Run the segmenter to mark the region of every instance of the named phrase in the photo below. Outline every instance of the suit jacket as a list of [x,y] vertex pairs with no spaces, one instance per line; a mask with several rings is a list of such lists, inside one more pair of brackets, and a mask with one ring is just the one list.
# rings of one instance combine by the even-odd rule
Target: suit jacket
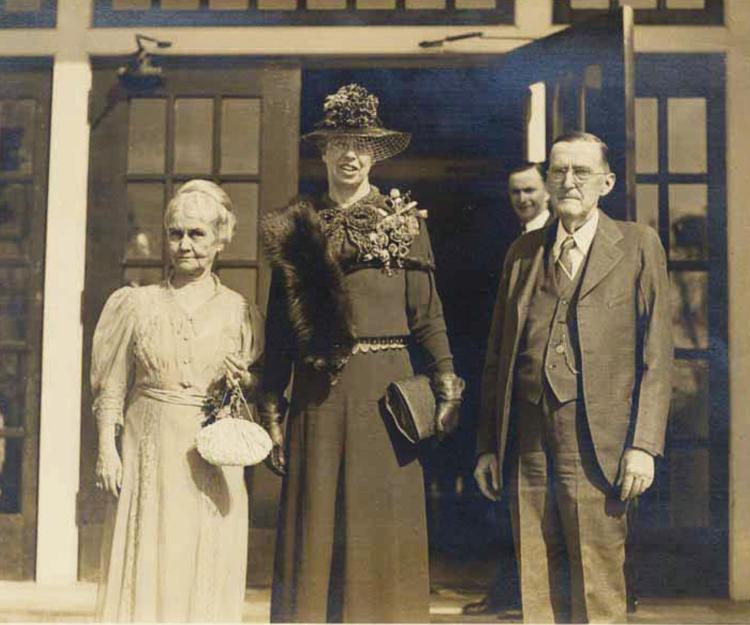
[[[598,462],[607,480],[614,485],[625,447],[637,447],[655,455],[662,454],[671,392],[672,343],[668,277],[664,250],[655,231],[641,224],[614,220],[601,213],[582,281],[577,304],[577,318],[585,411]],[[544,228],[524,235],[514,242],[505,259],[493,315],[483,375],[477,453],[497,453],[501,468],[506,457],[516,357],[535,281],[555,237],[558,222],[556,218]]]

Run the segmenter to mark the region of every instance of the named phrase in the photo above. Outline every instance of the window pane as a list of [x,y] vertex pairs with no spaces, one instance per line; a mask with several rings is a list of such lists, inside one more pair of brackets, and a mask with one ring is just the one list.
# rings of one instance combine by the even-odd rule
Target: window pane
[[674,345],[676,348],[697,349],[708,349],[708,273],[696,271],[672,271],[670,275],[671,285],[671,299]]
[[151,0],[113,0],[112,5],[114,10],[143,10],[151,8]]
[[0,292],[4,293],[15,292],[25,292],[28,285],[29,273],[29,267],[24,267],[0,266]]
[[705,0],[666,0],[666,5],[667,9],[705,9]]
[[222,283],[229,288],[241,294],[251,304],[256,303],[257,277],[257,271],[253,268],[223,268],[216,271]]
[[709,490],[710,474],[709,452],[706,448],[687,451],[671,451],[669,455],[671,496],[670,501],[671,522],[673,527],[707,527],[710,523],[710,494]]
[[17,293],[13,294],[3,293],[0,296],[0,341],[24,341],[26,337],[26,311],[27,309],[25,293]]
[[307,0],[307,9],[312,10],[341,10],[346,9],[346,0]]
[[[28,218],[32,204],[31,189],[28,185],[14,184],[0,184],[0,239],[19,242],[17,254],[21,253],[20,244],[26,235]],[[9,255],[14,255],[8,250]]]
[[652,9],[657,8],[657,0],[620,0],[620,6],[629,6],[635,9]]
[[706,117],[706,100],[702,98],[668,98],[668,147],[669,171],[676,173],[705,173],[707,169],[707,140]]
[[221,151],[221,172],[227,174],[257,174],[259,170],[260,124],[261,103],[259,99],[244,99],[234,98],[223,100],[222,105]]
[[496,9],[496,4],[495,0],[456,0],[455,5],[457,9],[475,9],[479,10],[484,9]]
[[23,439],[0,439],[0,514],[20,513],[21,493],[20,494],[23,443]]
[[259,189],[257,184],[247,183],[229,183],[221,186],[227,192],[232,200],[237,220],[236,230],[233,240],[221,254],[222,258],[249,260],[257,260],[258,200]]
[[142,259],[153,259],[160,260],[163,255],[163,234],[164,192],[162,184],[136,183],[130,183],[127,188],[128,216],[128,237],[125,255],[125,260]]
[[258,8],[262,10],[297,10],[297,0],[258,0]]
[[213,128],[213,101],[209,99],[192,99],[182,98],[175,101],[175,159],[174,170],[178,173],[204,174],[210,173],[212,164]]
[[200,7],[200,0],[161,0],[161,8],[168,10],[194,10]]
[[34,131],[34,121],[36,105],[34,100],[5,100],[0,103],[0,171],[30,174],[33,168]]
[[217,10],[236,10],[247,9],[249,6],[249,0],[209,0],[209,8]]
[[8,12],[30,12],[39,11],[41,8],[41,0],[5,0],[5,10]]
[[443,10],[446,6],[446,0],[406,0],[405,5],[406,9],[425,10],[429,9],[438,10]]
[[5,427],[22,427],[24,422],[20,401],[22,397],[21,393],[25,383],[22,365],[22,354],[15,352],[5,352],[0,355],[0,399],[0,417]]
[[635,98],[636,168],[637,173],[658,173],[658,100],[654,98]]
[[708,258],[707,219],[708,210],[707,201],[707,185],[699,184],[671,184],[669,189],[670,241],[670,258],[676,260],[699,260]]
[[678,439],[705,440],[709,438],[709,367],[707,361],[689,360],[675,360],[673,374],[673,390],[669,422],[670,438]]
[[382,9],[391,10],[395,9],[396,4],[395,0],[356,0],[356,8],[365,10],[372,9]]
[[636,220],[653,228],[658,232],[658,215],[659,193],[658,185],[654,184],[636,184]]
[[131,100],[130,108],[128,152],[128,172],[133,173],[160,173],[164,172],[166,133],[166,101],[162,99],[146,99],[140,98]]
[[575,10],[584,9],[609,9],[609,0],[571,0],[570,7]]
[[123,285],[142,286],[161,283],[163,275],[161,267],[125,267],[123,274]]

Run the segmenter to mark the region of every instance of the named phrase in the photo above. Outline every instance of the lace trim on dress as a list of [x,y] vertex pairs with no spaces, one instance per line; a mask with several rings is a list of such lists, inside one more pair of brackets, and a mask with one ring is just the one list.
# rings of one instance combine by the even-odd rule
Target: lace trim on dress
[[352,354],[363,353],[377,352],[389,350],[404,349],[407,347],[407,337],[385,337],[381,338],[376,338],[358,339],[355,344],[352,350]]

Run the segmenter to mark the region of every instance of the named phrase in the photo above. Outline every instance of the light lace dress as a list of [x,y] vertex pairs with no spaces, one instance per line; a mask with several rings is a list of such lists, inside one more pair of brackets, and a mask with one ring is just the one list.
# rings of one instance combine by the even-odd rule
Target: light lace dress
[[248,500],[241,467],[214,467],[198,455],[193,441],[205,418],[201,406],[208,386],[224,373],[224,358],[231,353],[250,363],[259,357],[262,333],[259,314],[238,294],[226,288],[214,277],[215,290],[211,298],[191,313],[181,308],[168,282],[153,286],[121,288],[110,296],[101,315],[93,338],[92,383],[95,417],[100,424],[121,424],[122,490],[108,511],[102,546],[102,574],[97,601],[97,618],[104,621],[241,621],[245,589],[248,525]]

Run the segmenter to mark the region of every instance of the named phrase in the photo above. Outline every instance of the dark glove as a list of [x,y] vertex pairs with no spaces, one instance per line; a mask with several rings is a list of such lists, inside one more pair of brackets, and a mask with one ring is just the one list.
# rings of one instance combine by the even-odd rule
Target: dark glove
[[282,476],[286,475],[286,464],[284,452],[284,439],[283,414],[280,405],[280,399],[266,395],[258,403],[258,411],[261,421],[261,425],[266,429],[273,444],[272,450],[265,461],[266,466],[277,475]]
[[436,400],[436,410],[435,419],[438,439],[442,439],[457,428],[459,421],[462,396],[465,385],[464,380],[452,372],[436,373],[432,379],[432,385]]

